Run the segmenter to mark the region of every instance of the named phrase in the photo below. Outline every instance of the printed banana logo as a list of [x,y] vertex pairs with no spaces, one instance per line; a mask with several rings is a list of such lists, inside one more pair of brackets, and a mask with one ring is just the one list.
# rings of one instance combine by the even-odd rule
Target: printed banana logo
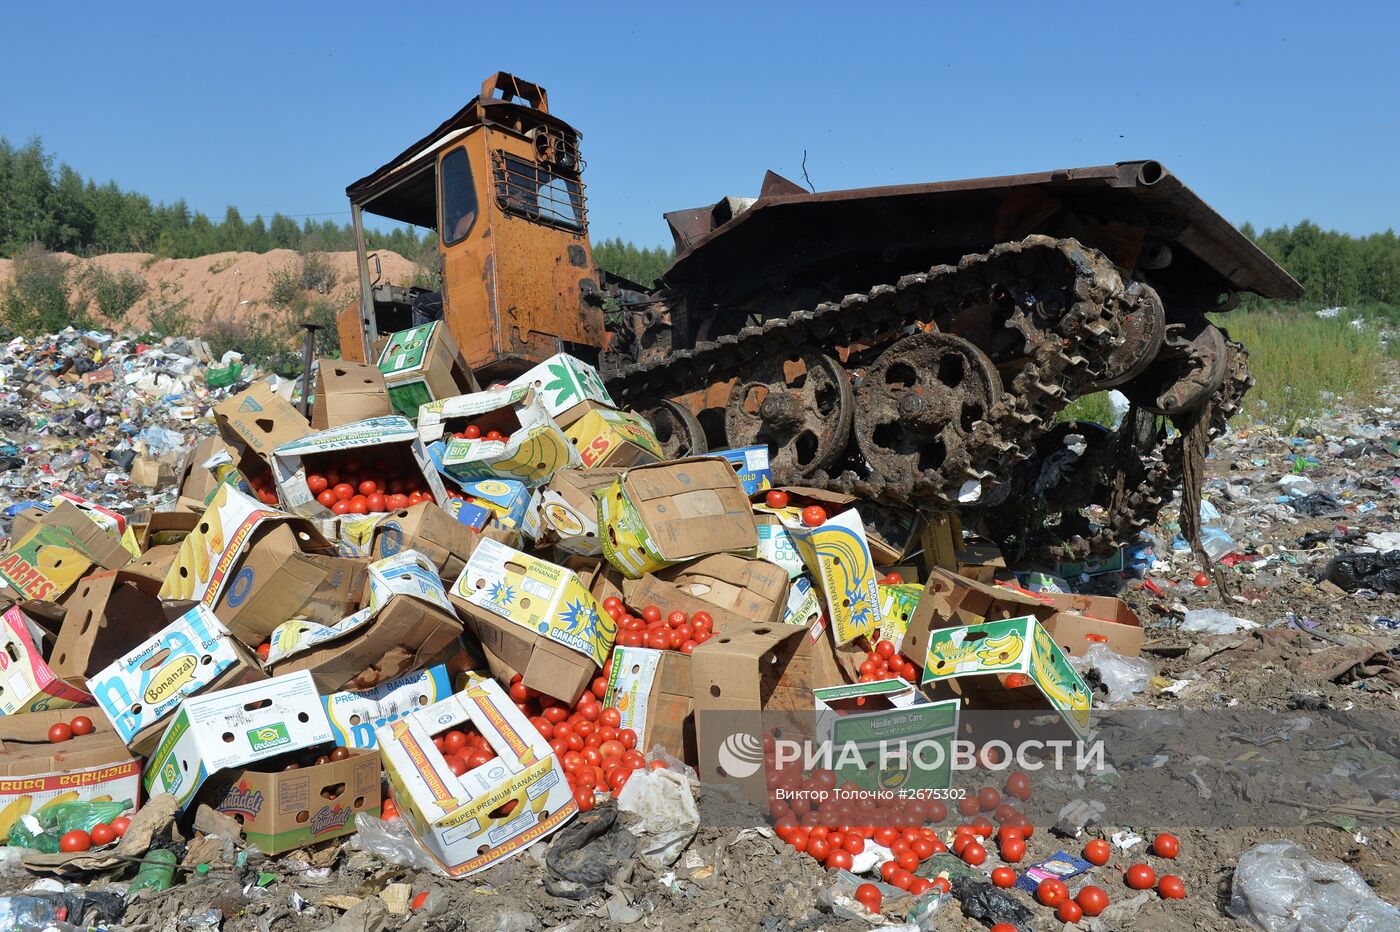
[[1024,643],[1019,635],[1013,632],[1002,637],[993,639],[987,639],[982,642],[982,649],[977,652],[977,656],[985,663],[989,665],[1004,665],[1013,661],[1019,656],[1024,648]]
[[24,795],[15,799],[0,811],[0,842],[7,841],[10,832],[14,825],[23,817],[28,814],[32,803],[32,796]]
[[76,801],[79,799],[79,794],[75,791],[65,791],[45,803],[38,811],[43,812],[48,810],[56,806]]
[[[1073,713],[1073,718],[1082,725],[1087,724],[1090,704],[1090,695],[1076,684],[1067,690],[1060,685],[1056,676],[1041,676],[1036,678],[1048,697]],[[1053,643],[1043,629],[1037,629],[1033,646],[1035,667],[1045,671],[1055,670]]]

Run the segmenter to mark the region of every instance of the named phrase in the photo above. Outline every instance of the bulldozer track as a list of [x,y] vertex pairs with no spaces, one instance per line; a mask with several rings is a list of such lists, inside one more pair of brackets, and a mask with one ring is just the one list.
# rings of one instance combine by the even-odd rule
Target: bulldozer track
[[[762,359],[788,356],[804,349],[834,350],[857,342],[884,348],[923,323],[957,334],[959,312],[970,307],[992,307],[1001,314],[1001,327],[1017,330],[1026,339],[1019,369],[1004,379],[1004,392],[985,418],[973,425],[967,445],[970,456],[951,475],[932,470],[916,475],[873,475],[864,463],[848,457],[830,470],[801,477],[802,484],[854,494],[879,502],[923,509],[994,504],[1000,484],[1033,449],[1034,440],[1053,425],[1057,413],[1100,378],[1109,353],[1124,340],[1122,320],[1151,299],[1142,288],[1126,283],[1108,257],[1075,241],[1036,235],[962,258],[957,265],[941,265],[808,310],[797,311],[670,354],[664,359],[624,366],[607,379],[610,391],[625,404],[647,404],[726,380]],[[774,476],[775,482],[790,482],[796,477]]]

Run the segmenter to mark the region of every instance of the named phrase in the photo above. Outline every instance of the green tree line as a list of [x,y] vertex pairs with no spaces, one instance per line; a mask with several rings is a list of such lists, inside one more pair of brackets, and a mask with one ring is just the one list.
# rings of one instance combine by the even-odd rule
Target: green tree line
[[1393,230],[1357,237],[1335,231],[1325,231],[1311,221],[1305,220],[1293,226],[1267,229],[1258,234],[1248,222],[1241,227],[1265,252],[1293,275],[1305,289],[1304,304],[1320,307],[1347,306],[1367,303],[1400,304],[1400,239]]
[[[116,252],[148,252],[172,258],[190,258],[226,251],[266,252],[275,249],[339,251],[355,248],[351,225],[306,217],[300,222],[276,212],[266,221],[260,214],[249,221],[233,206],[228,206],[221,221],[189,208],[183,199],[160,205],[141,193],[123,190],[112,180],[104,184],[83,177],[68,164],[58,164],[37,139],[18,147],[0,136],[0,256],[10,257],[37,243],[50,250],[85,256]],[[421,235],[398,227],[390,232],[368,231],[371,247],[387,249],[416,260],[436,236],[430,232]]]

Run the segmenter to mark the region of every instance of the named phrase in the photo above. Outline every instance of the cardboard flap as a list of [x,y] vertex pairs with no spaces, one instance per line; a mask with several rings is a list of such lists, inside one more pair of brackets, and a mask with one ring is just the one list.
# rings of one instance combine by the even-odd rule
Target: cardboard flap
[[228,399],[214,407],[215,420],[221,434],[229,443],[242,445],[259,455],[267,456],[277,447],[295,440],[309,432],[309,424],[296,408],[272,390],[266,382],[259,381],[243,392]]

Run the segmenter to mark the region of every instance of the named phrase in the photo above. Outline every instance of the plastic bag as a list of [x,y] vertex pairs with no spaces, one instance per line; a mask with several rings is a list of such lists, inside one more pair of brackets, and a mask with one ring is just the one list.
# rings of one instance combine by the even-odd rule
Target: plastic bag
[[646,769],[635,771],[617,796],[618,811],[638,817],[628,828],[640,838],[639,853],[644,863],[656,870],[672,865],[695,836],[699,825],[699,816],[693,794],[685,776],[666,769]]
[[420,845],[403,819],[381,820],[362,812],[357,814],[355,821],[357,832],[351,839],[352,849],[371,852],[389,863],[429,870],[439,876],[446,877],[450,876]]
[[1400,593],[1400,550],[1387,553],[1355,553],[1337,557],[1329,562],[1326,569],[1326,579],[1349,593],[1363,588],[1393,594]]
[[1338,862],[1322,862],[1294,842],[1280,841],[1259,844],[1240,857],[1235,870],[1227,912],[1234,917],[1271,932],[1379,932],[1400,928],[1400,910],[1380,899],[1353,869]]
[[1185,614],[1179,630],[1184,633],[1217,634],[1229,634],[1261,627],[1258,623],[1231,615],[1213,608],[1188,610]]
[[1123,701],[1146,689],[1154,672],[1151,662],[1141,658],[1126,657],[1113,651],[1106,644],[1096,643],[1091,646],[1083,657],[1070,657],[1071,664],[1082,674],[1091,669],[1096,671],[1099,679],[1107,689],[1109,702]]

